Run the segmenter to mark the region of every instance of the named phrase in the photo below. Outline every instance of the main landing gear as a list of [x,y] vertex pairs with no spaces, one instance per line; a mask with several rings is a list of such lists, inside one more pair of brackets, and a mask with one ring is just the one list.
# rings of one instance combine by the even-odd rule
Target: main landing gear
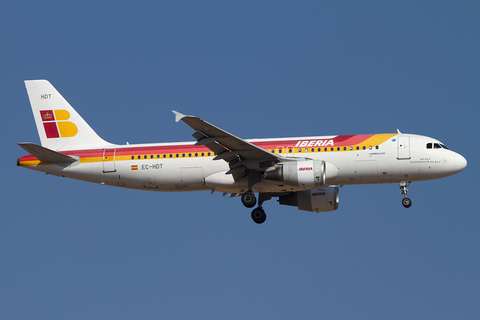
[[[268,200],[271,199],[271,194],[259,193],[259,196],[258,207],[253,210],[251,214],[252,219],[255,223],[260,224],[261,224],[266,221],[266,216],[265,212],[262,207],[263,202]],[[257,201],[257,200],[254,194],[254,193],[250,190],[241,195],[241,200],[245,207],[250,208],[254,207],[256,205]]]
[[400,184],[401,194],[403,195],[402,204],[405,208],[409,208],[412,204],[412,203],[411,199],[407,197],[407,193],[410,191],[407,188],[407,187],[410,183],[411,182],[401,181]]
[[255,196],[253,192],[249,190],[241,195],[241,200],[244,206],[248,208],[251,208],[255,206],[257,201]]
[[251,216],[254,222],[258,224],[262,224],[266,219],[266,214],[262,207],[257,207],[252,211]]

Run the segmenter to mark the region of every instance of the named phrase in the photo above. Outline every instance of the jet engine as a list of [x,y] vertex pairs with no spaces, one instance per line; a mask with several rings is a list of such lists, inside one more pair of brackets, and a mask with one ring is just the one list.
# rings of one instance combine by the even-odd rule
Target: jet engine
[[325,188],[293,192],[287,195],[279,197],[279,204],[284,205],[296,206],[300,210],[314,212],[324,212],[333,211],[338,209],[339,199],[339,187],[325,187]]
[[302,160],[300,161],[296,161],[280,163],[267,169],[264,174],[264,178],[267,180],[271,180],[283,182],[289,186],[300,187],[306,189],[311,189],[315,187],[325,186],[326,181],[334,179],[338,175],[338,170],[336,166],[321,160]]

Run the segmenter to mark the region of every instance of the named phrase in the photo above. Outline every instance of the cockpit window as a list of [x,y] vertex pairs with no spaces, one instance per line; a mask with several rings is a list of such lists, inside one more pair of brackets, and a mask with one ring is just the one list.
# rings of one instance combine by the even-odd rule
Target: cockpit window
[[444,149],[449,150],[444,144],[438,143],[427,143],[426,146],[427,149],[432,149],[432,147],[435,149]]

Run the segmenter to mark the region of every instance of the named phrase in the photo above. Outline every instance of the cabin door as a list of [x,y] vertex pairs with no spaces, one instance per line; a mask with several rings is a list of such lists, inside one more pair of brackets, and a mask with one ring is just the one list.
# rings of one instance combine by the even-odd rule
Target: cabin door
[[410,159],[410,137],[408,136],[398,136],[397,145],[398,155],[397,159],[402,160]]
[[115,166],[115,157],[116,149],[104,149],[103,154],[103,172],[106,173],[110,172],[114,172],[116,171]]

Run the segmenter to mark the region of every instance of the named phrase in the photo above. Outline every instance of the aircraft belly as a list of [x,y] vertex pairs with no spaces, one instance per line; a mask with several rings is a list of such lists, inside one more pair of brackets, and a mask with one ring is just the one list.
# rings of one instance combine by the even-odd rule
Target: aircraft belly
[[341,185],[379,183],[378,168],[379,157],[374,157],[364,152],[350,152],[345,154],[324,154],[321,159],[333,163],[338,169],[337,177],[329,183],[331,184]]
[[366,159],[364,160],[356,160],[354,166],[353,179],[359,182],[366,183],[378,183],[378,161],[375,159]]
[[40,165],[29,167],[31,169],[52,174],[95,183],[128,188],[156,191],[187,191],[212,190],[204,184],[205,175],[211,174],[211,171],[228,170],[228,168],[224,162],[213,162],[209,159],[203,163],[189,159],[182,161],[169,160],[159,163],[152,161],[116,161],[115,168],[117,170],[110,172],[104,172],[104,167],[102,162],[89,163],[75,163],[75,165]]
[[[153,167],[147,163],[138,166],[138,170],[135,170],[137,181],[141,179],[144,188],[149,190],[156,189],[155,191],[188,191],[211,190],[203,184],[205,176],[211,170],[217,170],[218,165],[210,159],[203,159],[199,161],[196,159],[184,159],[180,160],[166,160]],[[219,164],[225,164],[220,169],[225,169],[226,165],[222,160]]]

